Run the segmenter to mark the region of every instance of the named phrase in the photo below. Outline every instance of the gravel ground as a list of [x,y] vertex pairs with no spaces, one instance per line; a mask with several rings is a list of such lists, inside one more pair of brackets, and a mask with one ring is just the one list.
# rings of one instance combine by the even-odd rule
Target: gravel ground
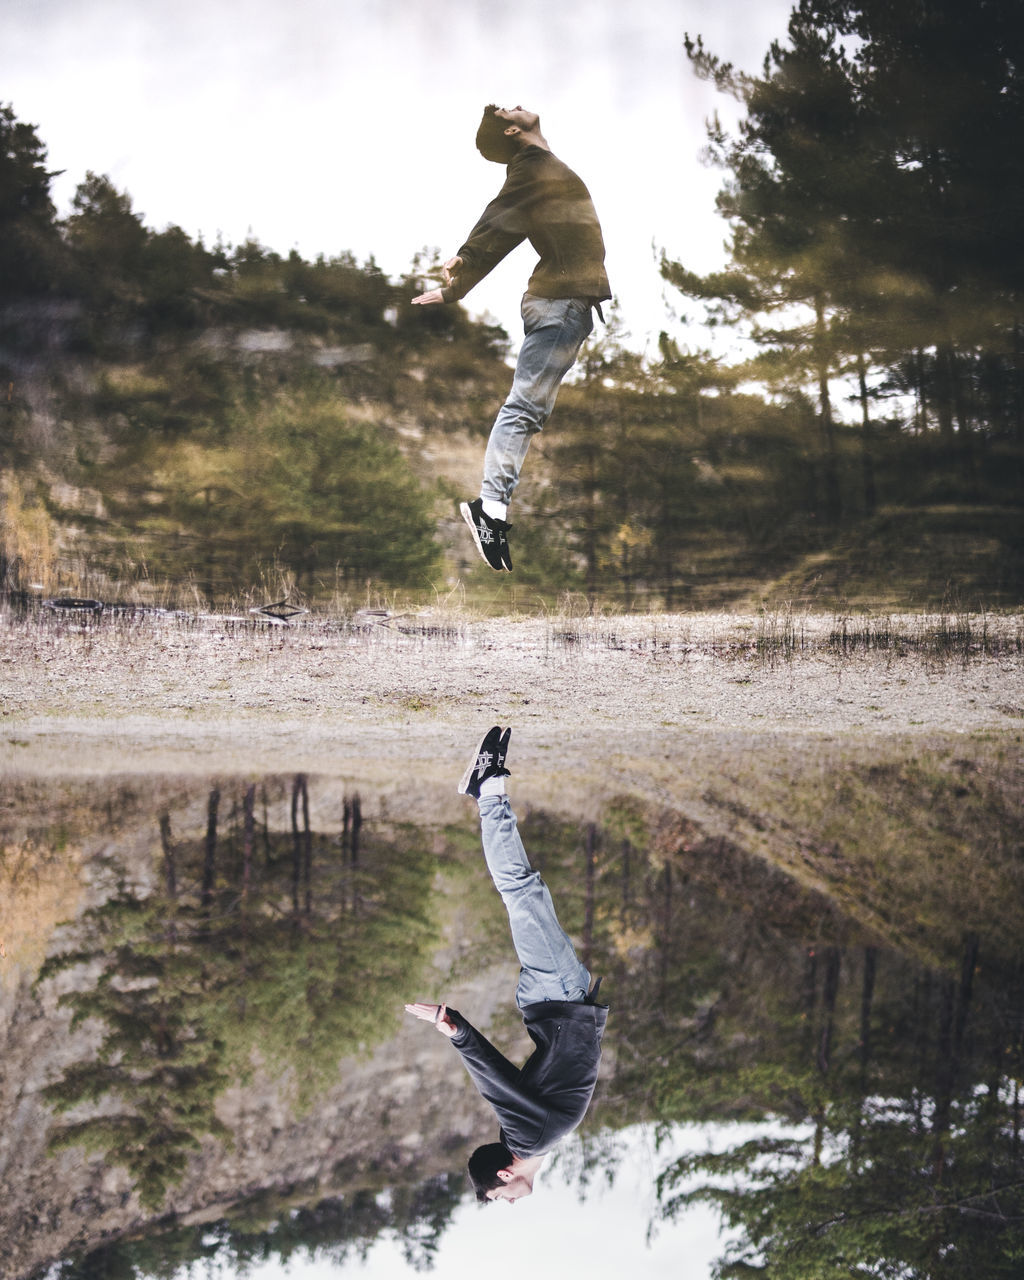
[[611,785],[662,792],[703,757],[785,751],[831,741],[871,750],[881,741],[997,733],[1019,742],[1024,722],[1024,617],[955,620],[975,638],[969,654],[928,640],[951,620],[913,616],[856,623],[858,631],[903,636],[896,649],[837,652],[828,642],[837,625],[833,616],[767,618],[706,614],[609,618],[469,620],[445,615],[363,620],[357,627],[307,616],[286,628],[228,619],[155,616],[82,625],[64,616],[0,623],[0,768],[26,776],[80,776],[130,773],[233,774],[298,770],[338,776],[385,791],[448,788],[482,729],[497,721],[515,726],[515,768],[546,793],[569,791],[568,780],[600,777],[600,791]]

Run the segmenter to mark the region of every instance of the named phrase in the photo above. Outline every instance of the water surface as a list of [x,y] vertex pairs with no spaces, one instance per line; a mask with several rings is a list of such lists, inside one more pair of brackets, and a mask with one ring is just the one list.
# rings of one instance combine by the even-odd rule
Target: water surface
[[[619,1274],[630,1259],[647,1274],[741,1275],[743,1263],[783,1276],[1016,1276],[1024,1247],[1020,1092],[1024,1069],[1024,965],[993,911],[993,929],[936,930],[947,940],[930,954],[854,917],[731,841],[673,815],[613,796],[588,822],[520,804],[524,843],[551,886],[561,916],[612,1005],[601,1083],[582,1131],[550,1158],[529,1201],[478,1209],[463,1171],[469,1150],[494,1136],[495,1124],[444,1039],[401,1015],[405,999],[449,999],[518,1062],[530,1049],[511,1001],[516,968],[500,904],[482,869],[471,803],[454,798],[450,823],[417,824],[335,777],[288,775],[21,782],[6,787],[3,830],[5,890],[4,1069],[0,1117],[5,1277],[318,1275],[466,1274],[485,1247],[525,1266],[542,1242],[553,1264],[579,1266],[559,1250],[593,1245],[592,1274]],[[993,814],[993,836],[1006,840],[1003,819]]]

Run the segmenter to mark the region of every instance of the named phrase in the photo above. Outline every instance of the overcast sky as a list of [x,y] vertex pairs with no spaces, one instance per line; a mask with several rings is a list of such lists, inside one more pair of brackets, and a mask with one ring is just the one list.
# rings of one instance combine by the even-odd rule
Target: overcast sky
[[[771,39],[785,37],[789,0],[444,0],[5,0],[0,8],[0,100],[11,103],[18,118],[37,126],[53,168],[67,171],[53,186],[61,214],[87,169],[108,175],[154,230],[174,223],[208,242],[238,243],[249,234],[280,253],[373,255],[390,276],[401,274],[424,245],[453,254],[504,175],[478,155],[472,143],[481,108],[487,101],[536,109],[553,150],[582,176],[590,188],[605,231],[610,279],[636,347],[670,323],[652,245],[702,271],[720,264],[725,227],[713,210],[721,175],[700,165],[705,118],[725,101],[693,76],[681,45],[686,32],[703,34],[708,47],[749,70],[758,70]],[[535,258],[524,245],[467,298],[471,311],[492,314],[518,339],[518,301]]]

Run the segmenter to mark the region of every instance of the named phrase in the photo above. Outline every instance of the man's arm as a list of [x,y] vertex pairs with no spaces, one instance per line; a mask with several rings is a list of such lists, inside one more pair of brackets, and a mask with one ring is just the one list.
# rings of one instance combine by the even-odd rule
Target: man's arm
[[504,1142],[516,1155],[530,1155],[545,1132],[549,1114],[548,1105],[523,1083],[523,1072],[506,1058],[457,1011],[449,1010],[449,1015],[455,1022],[457,1030],[452,1042],[480,1095],[492,1108],[499,1122]]
[[535,197],[535,183],[530,165],[517,165],[508,175],[498,195],[489,203],[456,256],[446,262],[443,267],[444,287],[428,291],[412,300],[415,305],[426,305],[459,301],[506,256],[527,237],[526,205]]
[[406,1004],[406,1011],[425,1021],[430,1021],[451,1040],[479,1093],[495,1112],[506,1141],[515,1154],[530,1153],[544,1131],[548,1115],[548,1107],[522,1084],[522,1073],[458,1012],[442,1004]]
[[510,1062],[456,1010],[448,1008],[445,1003],[437,1004],[420,1002],[405,1004],[405,1011],[421,1020],[430,1022],[449,1039],[457,1040],[456,1046],[475,1080],[478,1072],[484,1075],[494,1075],[513,1084],[518,1083],[521,1072]]

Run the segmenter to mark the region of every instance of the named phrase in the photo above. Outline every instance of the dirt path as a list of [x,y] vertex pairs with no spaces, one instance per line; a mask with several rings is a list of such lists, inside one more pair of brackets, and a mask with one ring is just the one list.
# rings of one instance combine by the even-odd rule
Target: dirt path
[[442,785],[458,774],[478,732],[496,720],[516,726],[516,769],[552,793],[574,779],[600,774],[603,785],[647,778],[642,788],[668,786],[676,773],[714,747],[713,754],[770,750],[771,744],[841,740],[852,745],[907,736],[1006,734],[1019,740],[1024,721],[1024,669],[1021,617],[986,621],[988,639],[1002,639],[999,653],[976,653],[969,661],[922,643],[935,619],[887,619],[917,650],[834,652],[826,646],[836,620],[822,615],[780,620],[719,614],[577,620],[408,618],[355,630],[311,619],[287,629],[165,617],[79,627],[64,619],[5,624],[0,631],[0,768],[22,774],[217,773],[298,770],[340,775],[382,789]]

